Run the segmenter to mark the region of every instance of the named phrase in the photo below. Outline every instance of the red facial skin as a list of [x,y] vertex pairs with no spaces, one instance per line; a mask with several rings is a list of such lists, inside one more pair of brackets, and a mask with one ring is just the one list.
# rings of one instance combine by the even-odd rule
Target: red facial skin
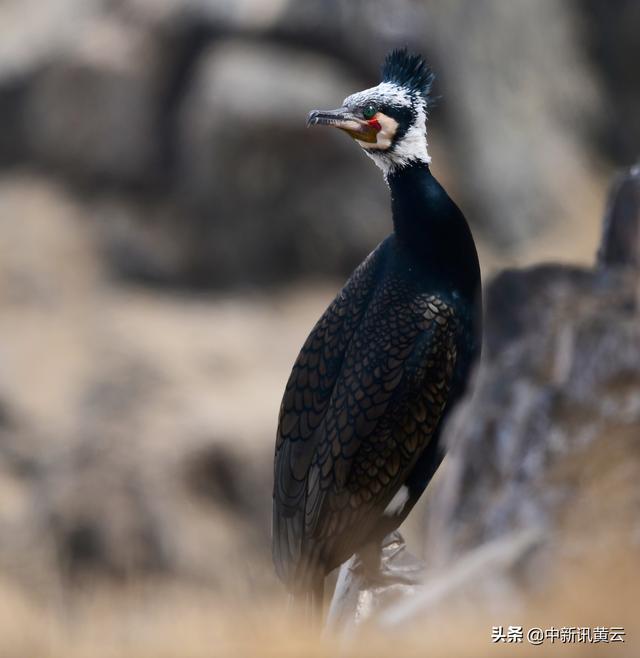
[[376,118],[371,118],[367,123],[371,126],[378,132],[382,129],[380,124]]

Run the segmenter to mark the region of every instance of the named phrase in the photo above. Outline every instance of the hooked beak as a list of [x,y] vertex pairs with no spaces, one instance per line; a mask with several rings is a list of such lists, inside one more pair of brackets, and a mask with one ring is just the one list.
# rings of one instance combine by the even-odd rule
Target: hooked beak
[[376,120],[368,121],[356,116],[345,107],[334,110],[325,111],[315,110],[310,113],[307,120],[307,126],[324,125],[336,127],[346,132],[354,139],[362,142],[375,143],[377,139],[377,134],[380,129],[380,125]]

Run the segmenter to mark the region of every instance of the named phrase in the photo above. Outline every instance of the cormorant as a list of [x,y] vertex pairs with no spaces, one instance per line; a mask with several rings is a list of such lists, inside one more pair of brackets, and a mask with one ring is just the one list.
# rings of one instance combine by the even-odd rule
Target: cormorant
[[426,131],[426,117],[433,74],[422,57],[401,49],[386,55],[380,85],[347,97],[339,110],[310,112],[307,125],[330,125],[347,132],[382,169],[391,194],[393,232],[360,264],[311,331],[293,367],[280,408],[274,464],[273,521],[273,557],[277,574],[306,611],[320,610],[325,576],[355,553],[377,542],[403,522],[444,458],[440,435],[444,418],[465,389],[471,366],[480,351],[481,327],[480,270],[474,241],[464,216],[431,173]]

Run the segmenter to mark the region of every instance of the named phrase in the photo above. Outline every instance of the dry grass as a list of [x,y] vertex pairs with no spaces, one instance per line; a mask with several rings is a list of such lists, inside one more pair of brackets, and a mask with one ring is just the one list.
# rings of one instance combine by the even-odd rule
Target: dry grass
[[[372,630],[358,635],[347,642],[331,637],[309,637],[300,621],[292,618],[279,601],[222,601],[202,590],[148,586],[117,590],[96,590],[45,604],[36,602],[6,583],[0,590],[0,655],[4,658],[127,658],[273,657],[376,656],[481,658],[485,656],[638,656],[637,590],[640,583],[640,570],[636,556],[617,554],[558,569],[554,585],[532,594],[524,606],[505,605],[502,609],[492,611],[483,606],[444,607],[435,615],[411,628],[391,633]],[[490,643],[491,626],[511,624],[547,628],[551,626],[624,626],[627,634],[625,644],[600,645],[570,644],[537,647],[523,643],[516,646]]]

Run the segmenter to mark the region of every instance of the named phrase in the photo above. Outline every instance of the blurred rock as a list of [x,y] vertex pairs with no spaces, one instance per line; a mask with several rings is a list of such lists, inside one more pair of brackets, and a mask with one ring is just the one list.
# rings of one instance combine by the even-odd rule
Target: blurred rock
[[45,4],[35,0],[5,0],[0,7],[0,24],[2,28],[2,46],[0,50],[0,80],[20,78],[39,68],[58,50],[69,46],[101,12],[101,0],[50,0]]
[[81,203],[64,192],[58,185],[28,176],[19,175],[0,179],[0,304],[4,307],[21,306],[47,310],[58,307],[85,294],[101,274],[101,269],[95,237],[84,216],[85,211]]
[[[509,297],[510,304],[502,309],[502,316],[526,318],[526,331],[496,342],[479,370],[474,397],[460,411],[450,431],[451,447],[447,476],[447,491],[434,513],[447,528],[433,534],[433,540],[448,557],[523,524],[549,524],[552,517],[582,493],[560,482],[555,488],[550,481],[562,462],[569,462],[593,448],[595,454],[617,435],[640,436],[640,330],[637,280],[634,276],[594,275],[579,282],[561,272],[548,272],[547,284],[523,297]],[[538,267],[528,271],[505,273],[487,290],[488,306],[496,309],[491,297],[506,298],[503,288],[524,290],[528,280],[539,278],[545,271]],[[628,528],[630,536],[640,528]],[[518,309],[527,305],[526,315]],[[490,323],[500,324],[499,316]]]
[[[304,117],[311,107],[335,105],[348,93],[375,83],[386,50],[401,43],[423,52],[439,74],[434,94],[445,99],[432,111],[430,139],[436,172],[464,209],[479,238],[486,237],[504,261],[521,260],[534,237],[553,235],[537,251],[581,261],[597,220],[594,210],[600,183],[589,164],[585,148],[597,117],[603,117],[596,80],[583,53],[575,10],[561,4],[438,2],[330,2],[157,0],[53,0],[45,7],[33,0],[10,0],[0,8],[3,36],[0,51],[0,123],[11,128],[0,132],[0,167],[27,163],[93,195],[102,218],[113,216],[117,227],[105,230],[107,263],[119,277],[150,283],[183,286],[267,285],[309,275],[345,275],[388,229],[388,201],[378,173],[344,136],[303,130]],[[555,239],[554,229],[572,224],[581,240]],[[486,39],[496,33],[513,35],[507,40]]]
[[631,171],[618,177],[611,192],[605,217],[601,246],[598,255],[598,265],[603,268],[616,268],[627,267],[640,269],[640,163],[634,166]]
[[34,80],[27,99],[25,123],[28,127],[28,149],[31,157],[76,181],[90,182],[98,186],[147,184],[157,178],[159,163],[158,115],[161,89],[157,55],[147,35],[132,26],[102,18],[91,23],[67,46],[53,54]]
[[598,147],[604,145],[609,154],[619,166],[627,166],[640,156],[640,84],[636,62],[640,61],[640,41],[637,37],[640,20],[640,5],[634,0],[619,0],[614,3],[602,3],[595,0],[580,0],[577,4],[581,12],[583,27],[592,64],[598,72],[604,95],[604,110],[599,117],[601,130]]
[[[352,82],[349,91],[376,83],[380,63],[389,48],[403,42],[424,53],[439,74],[434,92],[445,99],[433,110],[432,133],[436,166],[463,204],[474,226],[486,232],[499,247],[508,252],[569,218],[581,216],[583,223],[597,221],[589,195],[598,178],[589,164],[584,135],[592,132],[601,109],[597,84],[589,70],[573,10],[557,3],[542,7],[521,1],[505,7],[497,1],[471,7],[467,1],[419,4],[404,2],[348,3],[336,0],[328,4],[311,0],[294,3],[268,2],[257,12],[251,0],[230,8],[224,3],[166,2],[162,13],[144,0],[129,0],[129,11],[167,27],[189,21],[209,26],[211,36],[230,35],[250,36],[256,48],[262,48],[266,39],[278,46],[331,55],[341,68],[361,78]],[[290,62],[277,63],[272,81],[289,74]],[[490,33],[512,34],[509,40],[486,39]],[[306,86],[318,76],[313,65],[304,79]],[[530,25],[554,25],[554,29],[531,30]],[[228,76],[230,90],[239,79],[238,75]],[[244,151],[245,141],[239,140],[234,146]],[[452,49],[462,31],[466,38]]]
[[0,166],[8,166],[24,160],[28,149],[28,137],[30,126],[25,113],[29,91],[38,70],[59,50],[69,44],[96,12],[98,4],[97,0],[52,0],[44,5],[36,0],[8,0],[0,5],[0,24],[2,31],[0,50],[0,144]]
[[193,243],[192,218],[186,209],[178,207],[175,202],[166,199],[156,200],[143,197],[132,200],[117,193],[104,196],[92,204],[92,215],[97,238],[101,248],[101,256],[114,278],[124,282],[136,282],[147,285],[181,287],[193,286],[196,282],[193,273]]
[[151,25],[157,30],[170,32],[176,29],[191,29],[197,24],[215,35],[247,37],[273,41],[334,56],[351,69],[371,77],[371,83],[377,77],[381,60],[389,48],[401,41],[409,45],[418,44],[423,35],[422,29],[426,14],[424,7],[409,0],[360,0],[347,2],[343,0],[295,0],[247,0],[210,2],[201,0],[120,0],[115,7],[120,13],[141,23]]
[[408,551],[403,537],[397,529],[383,539],[379,555],[374,554],[378,549],[373,546],[373,555],[356,554],[340,566],[335,588],[326,618],[326,628],[332,632],[347,637],[353,634],[357,627],[369,621],[390,606],[395,606],[403,599],[412,599],[423,583],[424,577],[424,564]]
[[[598,178],[590,163],[584,137],[592,130],[601,107],[597,83],[591,74],[576,25],[577,19],[569,2],[532,3],[522,0],[504,3],[499,0],[439,2],[427,3],[424,40],[438,75],[435,91],[443,97],[441,112],[447,129],[447,148],[444,154],[455,173],[454,190],[473,226],[479,227],[497,246],[508,251],[573,217],[581,219],[581,225],[600,221],[597,207],[589,198]],[[506,38],[492,38],[499,34]]]
[[248,470],[236,454],[224,446],[214,444],[195,451],[193,455],[188,455],[184,465],[184,481],[188,488],[201,500],[215,505],[224,504],[233,512],[242,514],[251,513],[254,507],[252,501],[254,485],[250,481]]
[[[640,539],[640,497],[635,485],[640,473],[640,282],[634,267],[619,267],[588,270],[552,265],[503,272],[486,288],[486,347],[471,396],[456,412],[446,432],[449,449],[445,473],[433,495],[426,552],[431,570],[440,571],[486,544],[535,529],[544,540],[517,563],[519,572],[492,570],[485,594],[498,583],[523,584],[529,593],[554,577],[557,568],[582,558],[607,555],[611,548],[632,550]],[[617,184],[611,212],[632,209],[618,202],[626,184]],[[604,240],[614,241],[616,217],[609,216]]]
[[305,119],[311,108],[336,106],[360,83],[343,76],[329,60],[298,50],[240,41],[224,41],[209,49],[202,58],[180,114],[181,200],[200,218],[192,228],[193,265],[206,278],[220,285],[236,282],[270,282],[302,275],[347,272],[390,230],[387,193],[378,173],[345,135],[305,129]]
[[21,79],[0,80],[0,126],[11,126],[10,130],[0,130],[0,166],[12,165],[24,158],[27,140],[26,135],[27,129],[23,120],[23,112],[28,85],[26,81]]
[[[137,577],[192,580],[221,588],[235,587],[237,568],[247,572],[249,582],[269,588],[268,514],[271,447],[280,390],[301,331],[289,312],[249,303],[215,303],[122,290],[110,283],[99,266],[99,248],[84,204],[44,179],[23,175],[3,178],[0,187],[0,364],[0,558],[1,571],[34,592],[53,591],[56,587],[102,581],[126,582]],[[300,324],[306,330],[311,320],[305,316]],[[252,401],[252,414],[246,414],[247,399]],[[245,560],[256,566],[247,571]]]

